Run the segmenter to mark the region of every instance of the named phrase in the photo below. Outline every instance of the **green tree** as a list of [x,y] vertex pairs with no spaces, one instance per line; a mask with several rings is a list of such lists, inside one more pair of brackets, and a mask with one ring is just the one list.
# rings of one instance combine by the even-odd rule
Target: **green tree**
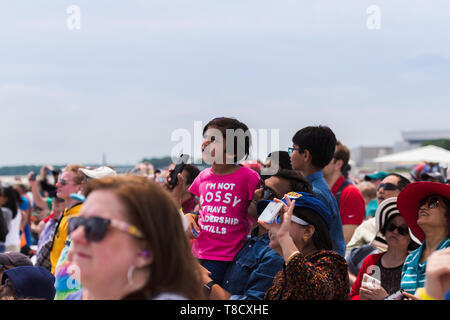
[[450,151],[450,139],[441,139],[437,140],[430,140],[423,143],[422,146],[433,145],[443,148]]

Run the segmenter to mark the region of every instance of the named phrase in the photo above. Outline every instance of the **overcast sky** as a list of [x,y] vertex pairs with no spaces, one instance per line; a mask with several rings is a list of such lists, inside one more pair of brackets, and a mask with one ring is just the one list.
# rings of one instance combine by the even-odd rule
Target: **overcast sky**
[[[393,145],[405,130],[450,129],[450,0],[404,0],[369,1],[361,0],[330,1],[270,0],[134,0],[12,1],[0,0],[0,165],[83,163],[100,163],[104,151],[110,164],[133,164],[143,158],[169,155],[178,142],[170,139],[176,129],[184,129],[194,135],[194,121],[206,122],[217,116],[234,116],[254,129],[279,129],[279,148],[290,147],[293,134],[304,126],[322,124],[330,126],[340,140],[351,148],[363,145]],[[75,15],[66,11],[71,4],[80,8],[80,29],[70,30],[67,25]],[[379,10],[380,29],[373,29],[376,14],[366,9],[375,4]]]

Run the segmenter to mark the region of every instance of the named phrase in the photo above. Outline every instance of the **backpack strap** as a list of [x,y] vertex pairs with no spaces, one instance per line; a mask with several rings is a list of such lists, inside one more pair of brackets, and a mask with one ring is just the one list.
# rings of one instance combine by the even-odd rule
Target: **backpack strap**
[[340,208],[340,201],[342,192],[348,185],[353,184],[347,179],[345,179],[343,183],[341,185],[338,191],[335,196],[336,200],[337,200],[338,208]]

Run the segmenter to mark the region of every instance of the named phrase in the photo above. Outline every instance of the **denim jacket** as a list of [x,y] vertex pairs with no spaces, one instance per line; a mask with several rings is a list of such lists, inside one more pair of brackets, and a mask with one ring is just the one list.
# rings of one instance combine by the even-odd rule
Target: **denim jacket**
[[270,240],[267,233],[257,237],[258,227],[252,232],[252,236],[246,241],[244,246],[237,254],[227,270],[223,282],[223,288],[232,294],[231,300],[263,300],[266,292],[271,286],[275,275],[281,270],[284,262],[281,256],[269,247]]

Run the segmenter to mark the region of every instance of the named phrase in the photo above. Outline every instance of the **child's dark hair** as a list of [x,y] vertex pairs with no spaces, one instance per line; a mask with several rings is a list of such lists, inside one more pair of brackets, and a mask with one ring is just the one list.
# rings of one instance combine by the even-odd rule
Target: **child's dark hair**
[[12,218],[14,219],[16,216],[21,205],[23,201],[20,195],[17,190],[16,190],[11,186],[7,187],[0,187],[0,196],[4,197],[8,200],[7,201],[4,206],[4,207],[9,208],[12,212]]
[[299,192],[306,192],[315,195],[312,185],[308,180],[304,178],[302,174],[299,171],[283,169],[281,169],[273,176],[288,180],[290,185],[290,191]]
[[297,132],[292,139],[293,143],[298,146],[303,150],[308,150],[312,157],[312,165],[322,170],[333,158],[337,141],[334,133],[328,126],[310,126],[302,129]]
[[[210,121],[206,125],[203,130],[203,136],[209,128],[213,128],[217,129],[222,133],[222,137],[226,143],[227,134],[227,130],[231,130],[232,135],[233,139],[233,144],[234,162],[237,163],[238,161],[245,160],[249,156],[251,144],[251,136],[248,126],[234,118],[220,117],[219,118],[215,118]],[[240,130],[243,134],[243,139],[240,138]]]

